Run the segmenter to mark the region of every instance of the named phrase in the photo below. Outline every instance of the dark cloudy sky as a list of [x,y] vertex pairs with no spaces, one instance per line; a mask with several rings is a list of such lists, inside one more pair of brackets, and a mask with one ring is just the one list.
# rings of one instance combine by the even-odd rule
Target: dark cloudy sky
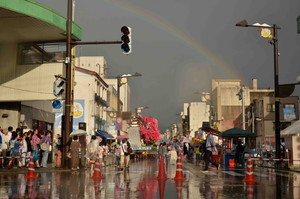
[[[109,72],[111,76],[137,72],[142,73],[142,77],[129,79],[132,90],[132,109],[142,105],[150,108],[144,111],[144,115],[158,118],[161,130],[168,128],[171,124],[180,120],[176,114],[182,112],[183,102],[199,101],[199,96],[193,93],[199,91],[209,92],[211,87],[211,79],[230,78],[241,79],[244,85],[251,86],[251,78],[257,78],[260,88],[274,88],[273,74],[273,47],[265,40],[260,38],[255,28],[239,28],[234,25],[245,18],[250,23],[266,23],[270,25],[276,24],[282,28],[279,32],[279,78],[280,84],[295,82],[296,77],[300,75],[300,34],[297,34],[297,25],[296,20],[300,13],[300,1],[290,0],[286,1],[280,0],[210,0],[76,0],[75,20],[83,29],[83,41],[103,41],[120,40],[120,27],[127,25],[132,27],[133,53],[127,56],[122,54],[119,45],[85,46],[77,48],[80,56],[105,56],[108,63]],[[37,0],[47,6],[56,10],[66,16],[67,0]],[[300,95],[300,87],[297,87],[294,95]]]

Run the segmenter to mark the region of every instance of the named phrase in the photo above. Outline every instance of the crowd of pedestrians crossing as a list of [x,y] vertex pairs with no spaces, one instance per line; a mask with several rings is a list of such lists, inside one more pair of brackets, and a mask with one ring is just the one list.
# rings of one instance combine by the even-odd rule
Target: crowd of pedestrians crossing
[[211,132],[206,132],[207,134],[206,139],[200,143],[195,144],[191,144],[190,140],[186,139],[187,140],[178,141],[178,139],[173,139],[171,143],[163,142],[160,143],[158,147],[158,154],[159,156],[163,155],[165,159],[166,164],[170,163],[171,164],[176,164],[176,160],[179,155],[183,155],[183,162],[192,163],[196,163],[194,164],[199,165],[201,160],[203,160],[204,169],[203,170],[204,172],[208,171],[208,167],[210,163],[218,169],[219,169],[220,164],[213,160],[212,161],[212,157],[213,153],[219,153],[219,152],[217,148],[217,143],[215,143],[213,137],[210,133]]
[[32,156],[35,163],[35,167],[42,167],[46,168],[47,166],[48,156],[52,149],[52,138],[51,140],[52,133],[49,131],[40,132],[36,129],[30,130],[26,132],[22,132],[22,129],[18,128],[14,130],[10,125],[7,129],[0,129],[0,168],[9,168],[17,167],[22,168],[28,166],[30,156]]

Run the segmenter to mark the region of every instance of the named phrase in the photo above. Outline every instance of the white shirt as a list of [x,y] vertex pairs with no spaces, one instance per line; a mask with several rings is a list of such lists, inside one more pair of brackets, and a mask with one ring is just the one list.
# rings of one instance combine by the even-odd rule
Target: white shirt
[[3,150],[8,149],[9,140],[9,136],[4,134],[2,134],[2,149],[5,149]]
[[127,143],[122,143],[121,146],[121,155],[124,155],[124,152],[127,152]]

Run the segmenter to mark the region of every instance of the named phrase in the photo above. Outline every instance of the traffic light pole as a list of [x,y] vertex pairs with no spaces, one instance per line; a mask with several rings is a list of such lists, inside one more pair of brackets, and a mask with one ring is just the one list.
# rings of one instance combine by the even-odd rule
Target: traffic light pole
[[99,41],[85,42],[73,41],[72,38],[72,26],[73,4],[73,0],[67,0],[67,21],[66,28],[67,32],[66,53],[66,58],[65,62],[66,68],[66,80],[65,105],[65,109],[64,107],[65,112],[64,127],[62,133],[63,150],[62,153],[62,165],[63,167],[67,167],[67,143],[69,139],[69,134],[71,133],[72,129],[72,123],[73,117],[71,114],[71,109],[73,105],[72,88],[73,77],[72,76],[72,48],[76,46],[77,45],[84,45],[107,44],[121,44],[124,42],[120,41]]
[[[117,78],[117,116],[118,118],[121,117],[121,109],[120,102],[121,104],[120,95],[121,79],[122,78]],[[120,130],[117,130],[117,136],[121,135],[120,134]]]

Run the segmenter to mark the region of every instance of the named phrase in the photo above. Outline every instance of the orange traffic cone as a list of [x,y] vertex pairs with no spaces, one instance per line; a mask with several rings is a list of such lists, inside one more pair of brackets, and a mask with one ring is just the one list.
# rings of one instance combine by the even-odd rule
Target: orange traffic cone
[[162,154],[160,157],[160,161],[159,172],[157,178],[158,179],[167,179],[165,168],[164,157]]
[[246,187],[247,195],[247,199],[253,199],[254,186],[255,182],[246,182]]
[[183,180],[185,179],[183,173],[183,169],[182,164],[181,157],[180,154],[177,158],[176,167],[176,174],[174,178],[172,179],[175,180]]
[[251,156],[249,156],[249,158],[247,162],[247,166],[246,175],[245,179],[243,179],[243,182],[256,182],[256,180],[254,178],[253,170],[253,166],[251,158]]
[[164,195],[165,187],[166,179],[159,179],[158,181],[159,185],[159,189],[160,199],[164,199]]
[[24,177],[27,178],[37,178],[37,175],[35,173],[34,163],[32,153],[30,155],[30,160],[28,170],[28,174]]
[[176,188],[177,197],[178,199],[182,199],[182,194],[183,180],[175,180]]
[[102,177],[100,169],[100,158],[98,153],[97,158],[95,164],[95,165],[92,178],[97,179],[101,179]]

